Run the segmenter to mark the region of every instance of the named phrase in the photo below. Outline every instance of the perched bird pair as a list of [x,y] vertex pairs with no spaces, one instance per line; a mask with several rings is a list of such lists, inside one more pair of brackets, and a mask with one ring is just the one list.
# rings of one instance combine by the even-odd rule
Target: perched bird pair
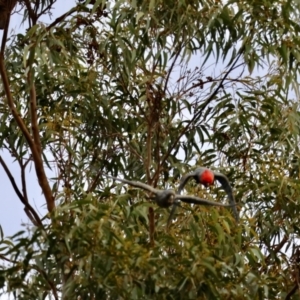
[[[227,177],[221,173],[214,172],[206,168],[201,167],[196,169],[193,173],[187,174],[182,177],[180,181],[179,187],[177,193],[173,190],[162,190],[156,189],[146,184],[140,182],[134,181],[130,181],[125,179],[121,179],[114,177],[105,175],[106,177],[111,178],[132,186],[143,189],[152,193],[155,194],[154,199],[157,204],[161,207],[166,208],[173,205],[168,222],[168,227],[171,222],[176,209],[176,207],[180,205],[180,201],[192,204],[206,205],[213,206],[232,207],[235,219],[238,221],[239,219],[233,194],[231,186]],[[180,195],[182,190],[190,178],[194,178],[196,182],[202,184],[207,187],[208,186],[214,184],[215,179],[220,182],[223,188],[226,192],[229,198],[230,205],[215,202],[199,198],[194,196],[190,196]]]

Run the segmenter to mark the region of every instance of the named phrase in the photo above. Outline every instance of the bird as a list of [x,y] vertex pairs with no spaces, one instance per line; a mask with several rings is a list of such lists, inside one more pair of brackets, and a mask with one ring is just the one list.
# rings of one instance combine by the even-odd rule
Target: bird
[[[198,184],[202,184],[206,187],[207,187],[214,184],[215,180],[217,180],[228,195],[230,206],[232,207],[234,216],[237,222],[239,221],[239,215],[236,208],[236,204],[233,193],[232,188],[228,179],[224,174],[217,172],[215,172],[207,168],[203,167],[199,167],[193,172],[185,175],[181,178],[178,190],[177,189],[177,194],[180,194],[186,184],[190,178],[194,178]],[[174,203],[168,222],[169,223],[170,223],[175,212],[176,208],[176,203]]]
[[132,186],[151,192],[155,195],[154,199],[158,206],[165,208],[169,207],[180,200],[183,202],[193,204],[213,206],[231,207],[233,204],[228,204],[230,205],[215,202],[199,198],[194,196],[180,195],[175,193],[175,190],[170,189],[168,190],[160,190],[146,184],[136,181],[130,181],[126,179],[122,179],[108,175],[104,175],[105,177],[113,179]]
[[0,0],[0,30],[6,29],[5,28],[6,24],[9,16],[10,16],[11,12],[15,6],[17,2],[17,0]]

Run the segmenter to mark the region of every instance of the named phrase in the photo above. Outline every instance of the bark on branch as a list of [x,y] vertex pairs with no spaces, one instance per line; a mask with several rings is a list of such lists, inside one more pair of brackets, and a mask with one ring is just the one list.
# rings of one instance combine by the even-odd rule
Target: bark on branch
[[15,120],[23,134],[31,150],[35,168],[38,180],[45,197],[47,204],[48,211],[52,212],[55,207],[55,203],[50,186],[47,179],[44,168],[41,154],[38,143],[39,141],[37,123],[36,116],[36,97],[34,88],[33,84],[30,88],[31,113],[34,111],[34,115],[32,120],[36,123],[31,125],[36,128],[36,132],[34,133],[35,141],[30,134],[27,127],[16,108],[10,91],[8,77],[5,69],[4,60],[3,54],[1,52],[0,57],[0,72],[7,100],[8,105]]

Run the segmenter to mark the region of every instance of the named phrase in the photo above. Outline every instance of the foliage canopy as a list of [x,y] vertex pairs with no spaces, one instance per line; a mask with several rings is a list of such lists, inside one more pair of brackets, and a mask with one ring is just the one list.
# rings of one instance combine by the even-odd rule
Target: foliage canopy
[[[26,33],[14,33],[7,40],[8,28],[3,31],[0,62],[1,83],[0,98],[0,147],[14,158],[20,169],[21,187],[17,186],[4,157],[0,156],[0,163],[32,224],[26,229],[9,238],[0,232],[0,293],[9,293],[20,299],[297,299],[300,255],[298,246],[300,186],[299,182],[300,166],[299,134],[300,128],[298,77],[300,45],[299,25],[300,5],[297,1],[282,0],[184,1],[98,1],[75,2],[68,12],[47,23],[42,22],[58,4],[55,0],[20,1],[16,10],[23,13]],[[170,230],[166,231],[168,210],[157,207],[147,199],[144,192],[106,179],[105,174],[141,181],[158,188],[177,188],[180,177],[200,165],[219,170],[230,178],[240,209],[241,220],[238,226],[228,209],[182,205]],[[37,214],[27,194],[26,173],[33,165],[48,212],[42,217]],[[185,192],[215,201],[226,201],[226,195],[216,187],[205,190],[189,182]]]

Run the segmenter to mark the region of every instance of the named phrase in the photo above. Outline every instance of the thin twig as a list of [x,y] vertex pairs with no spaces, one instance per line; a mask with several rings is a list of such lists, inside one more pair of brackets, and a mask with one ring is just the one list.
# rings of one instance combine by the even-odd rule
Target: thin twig
[[171,152],[176,145],[177,145],[179,141],[182,137],[187,131],[193,123],[197,122],[198,119],[201,115],[204,110],[211,101],[213,101],[220,88],[223,86],[223,83],[231,71],[235,68],[241,65],[243,65],[243,63],[237,66],[236,65],[242,53],[239,53],[233,64],[225,74],[219,84],[211,95],[206,99],[202,105],[201,109],[197,112],[189,122],[188,125],[183,128],[177,138],[174,142],[169,148],[164,156],[160,162],[161,166],[163,165],[171,153]]
[[13,145],[8,149],[7,147],[7,150],[11,151],[13,156],[14,157],[15,157],[18,162],[19,165],[21,170],[21,182],[22,186],[23,196],[26,202],[29,203],[27,192],[26,180],[26,176],[25,171],[28,164],[31,160],[32,159],[28,158],[24,165],[23,162],[23,158],[19,157],[19,155],[14,146]]
[[92,183],[88,188],[86,192],[86,193],[90,193],[93,192],[96,187],[97,187],[99,178],[100,178],[100,176],[103,172],[102,168],[97,174]]
[[282,240],[275,248],[272,252],[272,253],[269,254],[265,260],[266,263],[270,260],[273,255],[278,253],[288,240],[288,235],[285,234]]
[[[39,18],[39,17],[44,15],[49,9],[50,12],[50,10],[57,1],[58,0],[52,0],[49,5],[42,10],[38,15],[37,13],[37,18]],[[36,14],[39,8],[40,1],[37,1],[36,6]]]
[[[49,279],[45,271],[41,269],[36,265],[29,265],[28,267],[33,269],[40,273],[49,285],[52,290],[54,296],[56,300],[58,300],[59,299],[56,287],[54,283]],[[0,259],[4,260],[11,263],[17,263],[17,261],[14,261],[10,259],[5,257],[4,255],[0,254]]]
[[29,265],[29,267],[35,270],[41,274],[46,281],[50,287],[53,293],[55,300],[58,300],[59,299],[56,287],[54,283],[49,279],[45,271],[41,269],[36,265]]
[[165,83],[165,85],[163,89],[163,92],[166,93],[167,88],[170,76],[176,62],[181,52],[182,47],[181,46],[180,44],[179,48],[180,46],[180,51],[179,49],[175,56],[173,61],[168,71],[167,77]]
[[24,207],[24,211],[30,220],[34,225],[38,227],[39,226],[37,222],[36,222],[34,217],[31,212],[27,207]]
[[29,161],[29,159],[24,165],[22,161],[20,162],[21,172],[21,179],[23,195],[27,203],[29,202],[28,200],[27,189],[26,180],[26,176],[25,172],[26,166]]
[[16,263],[16,261],[10,260],[12,259],[7,258],[2,254],[0,254],[0,259],[4,260],[11,263]]
[[[24,204],[26,214],[29,210],[30,212],[30,214],[34,216],[35,221],[35,225],[42,226],[43,226],[42,222],[38,215],[31,205],[28,203],[27,199],[24,198],[16,184],[15,180],[6,164],[0,155],[0,163],[3,167],[14,189],[21,202]],[[30,219],[32,219],[31,216],[30,216],[27,214]]]
[[56,19],[53,23],[52,23],[46,28],[48,31],[53,27],[62,21],[67,17],[78,10],[78,9],[77,5],[76,7],[74,7],[69,11],[57,18]]
[[4,57],[4,52],[6,44],[7,38],[7,36],[9,25],[10,16],[9,16],[5,26],[2,39],[1,46],[1,53]]
[[295,285],[290,292],[286,295],[285,300],[290,300],[291,298],[296,292],[298,288],[298,286],[296,283]]
[[[27,9],[29,17],[29,20],[33,21],[31,22],[33,23],[28,25],[32,26],[35,25],[37,21],[37,16],[33,9],[32,8],[29,0],[24,0],[25,5]],[[39,2],[38,0],[37,2]]]

